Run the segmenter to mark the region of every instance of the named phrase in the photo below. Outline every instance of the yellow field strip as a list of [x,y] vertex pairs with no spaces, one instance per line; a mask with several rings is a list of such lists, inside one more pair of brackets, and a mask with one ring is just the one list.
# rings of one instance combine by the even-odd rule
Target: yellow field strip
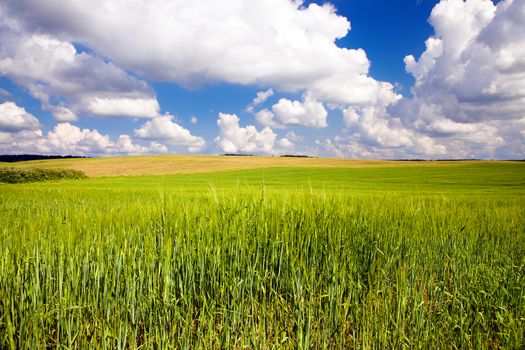
[[155,156],[131,156],[123,157],[60,159],[42,160],[2,164],[2,166],[50,168],[62,168],[80,170],[90,177],[115,176],[160,175],[186,173],[196,173],[276,167],[353,167],[357,168],[368,167],[417,166],[432,166],[459,165],[467,163],[472,164],[472,161],[432,161],[418,162],[371,160],[360,160],[325,158],[308,158],[249,156],[221,156],[199,155],[159,155]]

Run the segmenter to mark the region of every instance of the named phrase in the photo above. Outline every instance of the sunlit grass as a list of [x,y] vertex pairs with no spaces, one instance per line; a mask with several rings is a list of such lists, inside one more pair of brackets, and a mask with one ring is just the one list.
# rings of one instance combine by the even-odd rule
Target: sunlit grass
[[89,347],[124,348],[483,348],[518,348],[524,343],[525,315],[525,232],[524,168],[520,163],[501,166],[381,169],[271,169],[211,174],[101,179],[18,185],[0,185],[0,348]]

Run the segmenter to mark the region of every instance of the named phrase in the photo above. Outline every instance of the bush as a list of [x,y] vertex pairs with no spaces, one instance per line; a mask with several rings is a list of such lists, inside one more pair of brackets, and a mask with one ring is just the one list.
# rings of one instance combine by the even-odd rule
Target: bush
[[22,183],[44,181],[66,179],[84,179],[88,177],[81,171],[68,169],[51,169],[29,168],[25,169],[12,167],[10,168],[0,168],[0,183]]

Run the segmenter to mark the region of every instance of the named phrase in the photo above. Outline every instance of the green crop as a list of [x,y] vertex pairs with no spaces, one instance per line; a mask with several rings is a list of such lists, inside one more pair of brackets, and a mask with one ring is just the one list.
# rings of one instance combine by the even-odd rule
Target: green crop
[[518,348],[525,343],[525,167],[521,164],[420,168],[320,169],[267,169],[207,174],[93,179],[0,186],[0,348],[16,349],[61,348],[245,348],[304,349],[362,348],[379,349],[418,348]]

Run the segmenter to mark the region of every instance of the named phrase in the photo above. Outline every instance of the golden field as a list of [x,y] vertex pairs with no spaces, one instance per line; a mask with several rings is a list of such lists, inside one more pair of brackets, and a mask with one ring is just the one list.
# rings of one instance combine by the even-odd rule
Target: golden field
[[24,168],[30,167],[51,169],[58,168],[72,169],[83,171],[88,177],[121,176],[160,175],[186,173],[197,173],[264,168],[298,167],[311,168],[352,168],[375,167],[418,166],[431,166],[460,165],[478,163],[485,163],[489,161],[411,161],[359,160],[335,158],[310,158],[288,157],[254,156],[224,156],[202,155],[158,155],[154,156],[130,156],[99,158],[87,158],[57,159],[30,161],[15,163],[5,163],[1,166],[10,166]]

